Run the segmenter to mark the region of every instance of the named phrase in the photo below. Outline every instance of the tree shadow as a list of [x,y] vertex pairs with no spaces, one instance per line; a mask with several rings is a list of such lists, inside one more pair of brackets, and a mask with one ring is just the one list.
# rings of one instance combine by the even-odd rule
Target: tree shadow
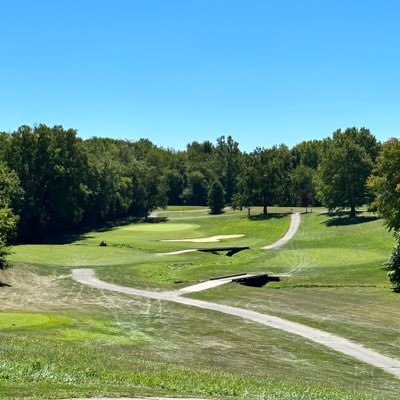
[[221,210],[223,211],[217,212],[213,212],[211,211],[207,214],[212,215],[220,215],[225,214],[225,211]]
[[273,219],[279,219],[291,214],[290,212],[286,212],[284,213],[273,213],[263,214],[263,213],[255,215],[252,215],[244,217],[252,221],[263,221]]
[[144,219],[143,222],[152,223],[164,223],[168,221],[168,217],[148,217]]
[[0,281],[0,288],[3,287],[10,287],[12,286],[6,283],[4,283]]
[[327,215],[332,217],[328,220],[323,222],[322,223],[329,227],[336,226],[342,226],[355,225],[374,221],[380,218],[377,216],[372,216],[358,215],[353,218],[349,217],[347,213],[340,212],[340,214],[336,213],[325,213],[320,215]]
[[165,217],[145,218],[131,217],[130,217],[119,220],[88,225],[61,233],[57,233],[49,235],[42,239],[40,239],[34,244],[59,244],[57,245],[69,244],[88,239],[95,238],[88,232],[102,233],[111,231],[119,227],[137,223],[153,223],[164,222],[168,219]]

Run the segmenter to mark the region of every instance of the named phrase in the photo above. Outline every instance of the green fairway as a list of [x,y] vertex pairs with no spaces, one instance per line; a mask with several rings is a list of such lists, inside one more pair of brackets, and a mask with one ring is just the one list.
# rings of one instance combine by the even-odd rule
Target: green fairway
[[[180,305],[93,289],[74,282],[69,275],[72,267],[93,267],[101,279],[128,286],[164,290],[176,289],[213,276],[241,272],[266,272],[283,276],[281,282],[258,288],[229,284],[191,296],[273,314],[342,335],[388,355],[399,358],[398,334],[400,330],[399,297],[391,291],[382,266],[393,244],[393,238],[371,214],[365,214],[354,224],[317,213],[303,215],[300,229],[294,239],[280,249],[268,251],[259,249],[283,236],[289,225],[288,209],[272,209],[277,212],[266,218],[259,216],[248,219],[245,212],[228,212],[222,217],[197,214],[182,220],[154,223],[139,223],[84,233],[52,244],[14,246],[11,258],[14,268],[0,272],[0,281],[10,285],[0,287],[0,398],[8,399],[107,396],[178,396],[230,399],[236,398],[278,400],[301,399],[391,399],[395,400],[400,389],[400,381],[382,371],[294,335],[225,315]],[[173,255],[160,254],[184,249],[228,245],[252,247],[232,257],[197,252]],[[236,234],[245,236],[214,243],[163,242],[162,241]],[[98,247],[103,239],[109,246]]]
[[[168,288],[177,286],[174,282],[179,281],[183,284],[225,273],[234,273],[244,267],[256,271],[264,267],[261,260],[265,253],[258,248],[278,240],[285,232],[289,225],[289,217],[284,214],[274,214],[268,220],[249,219],[242,213],[234,215],[228,219],[216,217],[195,219],[195,223],[180,222],[139,223],[98,231],[94,231],[83,234],[70,243],[66,244],[26,245],[14,246],[10,260],[16,264],[24,264],[38,267],[38,271],[46,274],[46,269],[40,266],[48,266],[52,272],[65,273],[60,267],[72,267],[83,266],[98,267],[99,276],[114,282],[141,287]],[[193,248],[203,248],[215,246],[249,246],[254,250],[239,254],[232,258],[200,253],[196,253],[162,256],[158,254]],[[218,243],[166,242],[167,239],[179,240],[191,238],[205,238],[216,235],[244,235],[243,237],[222,240]],[[100,247],[99,243],[104,240],[109,246]]]
[[391,291],[386,272],[382,267],[394,243],[393,236],[383,228],[381,221],[368,214],[363,215],[357,224],[348,224],[346,219],[330,218],[326,215],[310,214],[303,217],[302,224],[295,238],[283,249],[272,251],[265,255],[266,263],[270,264],[270,270],[282,276],[281,282],[272,284],[261,289],[256,289],[230,285],[192,295],[193,297],[226,303],[267,313],[271,313],[344,336],[390,356],[400,358],[398,343],[398,335],[400,328],[399,296]]
[[183,230],[196,228],[196,225],[191,224],[179,223],[154,223],[148,224],[140,223],[142,224],[130,225],[119,229],[124,230],[136,232],[171,232]]

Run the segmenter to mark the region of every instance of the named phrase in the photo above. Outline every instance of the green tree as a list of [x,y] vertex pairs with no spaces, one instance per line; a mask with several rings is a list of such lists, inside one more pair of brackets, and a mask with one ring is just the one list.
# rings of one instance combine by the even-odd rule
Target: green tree
[[284,144],[279,147],[275,146],[269,149],[258,148],[250,154],[243,156],[243,161],[240,176],[237,183],[237,192],[233,198],[233,204],[234,208],[240,208],[245,207],[249,209],[255,205],[263,205],[263,214],[267,214],[269,205],[276,204],[287,204],[290,200],[290,178],[291,156],[289,149]]
[[400,291],[400,238],[398,234],[396,237],[396,244],[388,260],[384,265],[389,272],[388,273],[389,280],[393,283],[395,291]]
[[371,157],[363,146],[357,142],[354,137],[353,131],[348,135],[347,130],[343,133],[339,131],[335,132],[332,139],[327,139],[324,144],[317,177],[317,195],[322,204],[330,210],[338,208],[350,208],[350,217],[354,218],[356,214],[356,208],[364,204],[366,200],[366,181],[371,172],[373,165]]
[[226,201],[230,203],[233,195],[236,191],[236,185],[239,172],[241,152],[240,153],[239,144],[230,136],[226,137],[222,136],[217,139],[217,145],[215,148],[214,167],[215,175],[223,185],[224,188]]
[[307,213],[307,207],[314,205],[315,193],[314,179],[315,175],[315,171],[306,165],[300,164],[293,171],[291,175],[292,177],[292,186],[294,194],[294,199],[297,206],[305,207]]
[[309,141],[304,141],[298,144],[291,149],[293,163],[294,167],[301,165],[306,166],[314,170],[316,170],[319,164],[321,154],[322,146],[322,141],[318,140],[311,140]]
[[137,161],[133,173],[132,182],[133,192],[131,209],[131,213],[137,216],[143,217],[147,217],[150,212],[158,208],[165,208],[168,200],[167,194],[168,188],[165,177],[161,175],[156,167],[147,165],[146,163]]
[[15,238],[18,220],[18,216],[14,214],[12,207],[16,207],[20,203],[20,199],[22,195],[22,191],[20,187],[18,178],[14,172],[9,170],[4,164],[0,163],[0,269],[1,269],[7,266],[6,256],[9,254],[9,247],[7,247],[8,242]]
[[385,264],[388,274],[390,280],[393,284],[396,291],[400,291],[400,235],[399,237],[400,228],[400,140],[396,138],[392,138],[383,144],[377,159],[373,173],[368,180],[368,186],[375,195],[375,199],[372,205],[384,219],[386,227],[395,233],[396,240],[396,244],[389,259]]
[[184,203],[192,205],[203,205],[207,204],[208,188],[208,183],[206,177],[199,171],[193,171],[188,174],[187,185],[183,192],[182,196]]
[[214,181],[212,184],[208,193],[208,205],[210,208],[212,214],[219,214],[221,213],[223,209],[225,204],[224,195],[224,189],[222,185],[219,181]]
[[396,138],[392,138],[383,144],[374,169],[372,174],[368,180],[368,186],[375,195],[375,199],[373,205],[377,210],[380,216],[384,217],[385,223],[389,230],[400,231],[400,146],[400,140]]
[[252,155],[244,154],[242,157],[240,167],[240,174],[237,179],[236,186],[236,192],[232,198],[232,205],[233,209],[241,209],[246,208],[248,212],[248,216],[250,216],[252,207],[256,206],[258,203],[258,191],[255,184],[257,173],[254,162],[253,163]]
[[33,128],[24,125],[11,134],[10,142],[6,150],[5,159],[9,167],[17,173],[24,191],[24,199],[20,214],[21,218],[20,232],[24,237],[37,238],[46,232],[62,230],[77,225],[82,219],[84,207],[86,190],[85,185],[87,166],[85,155],[82,149],[82,141],[76,137],[76,130],[65,130],[60,126],[48,127],[44,124]]

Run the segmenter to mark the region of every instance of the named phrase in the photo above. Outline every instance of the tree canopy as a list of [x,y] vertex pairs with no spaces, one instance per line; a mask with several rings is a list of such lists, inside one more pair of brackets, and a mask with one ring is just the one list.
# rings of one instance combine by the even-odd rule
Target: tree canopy
[[390,230],[396,231],[400,231],[400,140],[393,138],[382,145],[382,149],[378,157],[372,174],[368,181],[368,186],[375,195],[375,199],[373,205],[384,219],[387,226]]
[[224,195],[224,190],[222,184],[218,181],[214,181],[211,186],[208,195],[208,205],[210,208],[212,214],[219,214],[221,213],[223,209],[225,204]]
[[355,217],[356,213],[356,208],[364,204],[366,200],[366,182],[372,170],[373,165],[373,161],[369,152],[366,148],[372,143],[376,143],[376,139],[364,130],[359,131],[354,128],[350,128],[343,132],[337,131],[334,133],[332,139],[327,139],[323,145],[317,173],[317,195],[322,204],[331,210],[338,208],[350,208],[350,217]]

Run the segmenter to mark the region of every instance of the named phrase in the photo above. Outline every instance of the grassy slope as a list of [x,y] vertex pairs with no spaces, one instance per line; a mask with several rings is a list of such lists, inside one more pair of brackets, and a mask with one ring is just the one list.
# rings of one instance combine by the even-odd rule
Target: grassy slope
[[392,292],[382,265],[393,246],[393,237],[383,229],[381,221],[365,218],[367,222],[351,225],[342,224],[347,221],[332,219],[322,215],[308,215],[303,218],[303,223],[295,239],[283,249],[272,251],[266,256],[270,261],[271,269],[289,275],[283,277],[281,283],[258,289],[243,287],[227,286],[194,295],[194,297],[217,301],[280,316],[333,332],[364,344],[385,354],[400,358],[399,342],[400,320],[400,297]]
[[[231,285],[203,293],[199,296],[275,313],[347,335],[362,341],[368,335],[375,344],[384,324],[385,333],[376,348],[393,355],[396,346],[384,345],[387,339],[394,341],[398,320],[398,298],[387,289],[385,273],[378,268],[392,246],[391,237],[383,230],[379,221],[349,226],[326,227],[324,216],[306,215],[299,236],[285,249],[268,253],[256,249],[281,237],[288,225],[288,217],[249,221],[239,216],[174,221],[156,225],[134,225],[103,232],[90,232],[69,245],[17,246],[13,258],[16,268],[2,273],[0,279],[12,286],[0,288],[0,305],[8,314],[0,314],[0,398],[80,396],[97,395],[173,395],[237,397],[276,399],[318,399],[397,398],[400,382],[378,370],[293,336],[231,317],[177,305],[97,291],[74,283],[66,276],[71,266],[89,265],[95,267],[102,278],[128,285],[164,288],[179,287],[174,280],[191,282],[227,272],[256,271],[283,272],[293,274],[275,288],[257,289]],[[165,238],[200,237],[244,232],[246,237],[219,243],[253,246],[254,250],[240,253],[232,258],[198,253],[161,257],[149,254],[193,247],[191,243],[167,243],[158,241]],[[349,249],[352,240],[357,246],[364,256],[361,261]],[[104,239],[110,244],[107,248],[98,248],[98,242]],[[347,262],[343,265],[343,258],[335,255],[347,251]],[[359,330],[363,320],[365,335],[352,329]],[[344,271],[343,279],[338,277],[334,270]]]
[[[284,234],[289,224],[289,217],[280,214],[268,220],[249,220],[240,214],[224,218],[217,217],[191,220],[154,223],[138,223],[99,232],[90,232],[81,236],[71,244],[53,245],[23,245],[14,247],[11,259],[15,264],[27,264],[38,267],[40,271],[46,271],[56,272],[59,266],[65,267],[88,266],[97,268],[100,277],[118,283],[132,285],[139,287],[169,288],[176,287],[174,281],[180,281],[184,284],[228,272],[237,272],[246,267],[256,271],[262,267],[263,252],[257,249],[263,245],[274,242]],[[156,253],[170,252],[183,249],[222,246],[229,245],[251,246],[255,251],[241,253],[232,258],[201,253],[182,254],[173,256],[160,256]],[[215,243],[162,242],[166,239],[182,239],[207,237],[221,234],[245,234],[242,238],[225,240]],[[107,241],[108,247],[98,247],[100,240]],[[254,265],[254,260],[261,260],[259,264]]]

